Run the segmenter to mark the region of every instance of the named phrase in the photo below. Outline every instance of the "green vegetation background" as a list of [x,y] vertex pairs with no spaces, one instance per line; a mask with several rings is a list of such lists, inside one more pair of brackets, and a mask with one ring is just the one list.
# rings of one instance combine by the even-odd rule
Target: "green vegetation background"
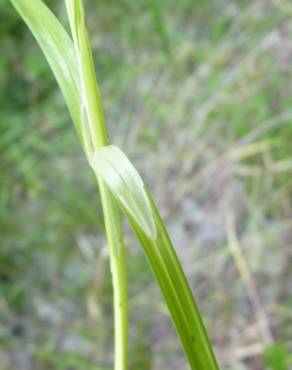
[[[223,370],[260,369],[288,370],[292,323],[291,302],[291,248],[292,92],[292,7],[289,0],[216,0],[212,1],[176,0],[101,0],[86,2],[89,28],[107,118],[113,142],[122,147],[135,163],[151,188],[166,220],[197,297]],[[81,151],[62,98],[46,62],[33,38],[7,0],[0,0],[0,166],[0,369],[59,369],[112,369],[112,315],[110,274],[98,196],[94,179]],[[165,308],[147,265],[126,224],[128,250],[130,309],[130,369],[186,369],[184,358]],[[258,318],[249,299],[251,286],[238,272],[239,263],[230,246],[232,241],[226,220],[231,213],[236,219],[234,233],[241,248],[273,339],[273,345],[268,347],[258,330]],[[66,22],[62,1],[51,0],[45,2]]]

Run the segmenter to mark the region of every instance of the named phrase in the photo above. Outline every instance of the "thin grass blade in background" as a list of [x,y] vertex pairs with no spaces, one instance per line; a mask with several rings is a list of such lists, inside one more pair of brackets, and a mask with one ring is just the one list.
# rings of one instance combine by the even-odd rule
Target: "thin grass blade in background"
[[159,37],[162,51],[163,51],[168,62],[173,60],[174,58],[171,45],[171,41],[169,36],[167,32],[165,21],[162,15],[162,11],[161,10],[160,5],[157,0],[150,0],[149,2],[149,6],[152,14],[153,22],[155,26],[157,33]]

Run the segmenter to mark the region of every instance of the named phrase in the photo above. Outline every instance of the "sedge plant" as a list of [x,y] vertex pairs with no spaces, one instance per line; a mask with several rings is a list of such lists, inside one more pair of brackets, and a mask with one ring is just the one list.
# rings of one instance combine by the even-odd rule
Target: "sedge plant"
[[174,324],[190,367],[194,370],[219,370],[217,362],[194,297],[163,222],[151,196],[138,173],[122,150],[115,146],[110,145],[99,91],[88,33],[86,28],[83,4],[82,0],[65,0],[70,29],[70,36],[55,16],[41,0],[9,0],[13,5],[30,29],[40,46],[49,64],[60,87],[71,116],[81,144],[89,164],[96,176],[100,194],[106,233],[109,248],[113,287],[115,341],[114,370],[126,370],[128,366],[127,354],[128,350],[128,322],[127,281],[124,240],[120,221],[121,209],[128,220],[144,252],[156,278]]

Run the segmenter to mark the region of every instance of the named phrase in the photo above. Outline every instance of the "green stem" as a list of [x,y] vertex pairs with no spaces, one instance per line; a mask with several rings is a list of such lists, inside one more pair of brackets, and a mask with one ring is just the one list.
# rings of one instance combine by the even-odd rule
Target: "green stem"
[[[128,323],[127,281],[125,257],[125,251],[119,214],[114,198],[106,187],[101,179],[97,176],[104,218],[106,232],[109,248],[114,297],[114,315],[115,337],[115,370],[127,370]],[[96,78],[95,69],[88,35],[85,24],[83,5],[81,0],[66,0],[66,4],[75,48],[78,61],[82,88],[82,99],[87,116],[87,122],[82,123],[89,126],[83,129],[89,132],[91,143],[91,150],[93,151],[100,147],[108,145],[108,135],[101,102],[101,98]],[[87,157],[91,154],[87,152]]]
[[117,208],[116,202],[106,186],[100,179],[98,179],[104,217],[106,231],[109,247],[114,299],[114,316],[115,338],[115,370],[127,370],[128,337],[128,314],[127,279],[125,259],[125,251],[119,216],[119,211]]
[[115,346],[115,370],[127,370],[128,336],[128,308],[127,285],[127,279],[125,255],[125,249],[121,229],[121,225],[119,216],[119,212],[116,206],[115,201],[107,188],[100,178],[97,178],[99,186],[104,218],[105,226],[109,249],[114,298],[113,297],[114,307]]

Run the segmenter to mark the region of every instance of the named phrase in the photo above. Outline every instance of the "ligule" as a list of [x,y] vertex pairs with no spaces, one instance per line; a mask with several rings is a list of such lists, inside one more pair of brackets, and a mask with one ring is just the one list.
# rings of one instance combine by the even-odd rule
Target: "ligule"
[[116,146],[111,145],[97,149],[94,153],[90,161],[90,165],[94,170],[103,180],[117,198],[125,212],[130,214],[147,236],[153,241],[157,238],[157,233],[153,215],[151,210],[151,206],[143,183],[141,177],[123,152]]

